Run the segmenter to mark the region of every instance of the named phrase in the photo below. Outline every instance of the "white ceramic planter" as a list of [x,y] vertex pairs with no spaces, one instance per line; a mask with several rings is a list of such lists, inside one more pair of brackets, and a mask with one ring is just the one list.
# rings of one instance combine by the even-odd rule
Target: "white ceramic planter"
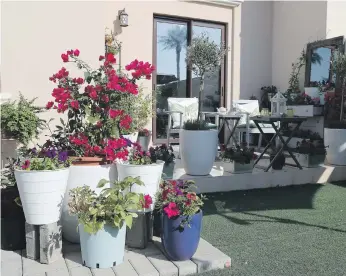
[[48,224],[56,222],[60,219],[63,202],[69,174],[69,168],[53,171],[34,171],[16,170],[15,173],[16,180],[25,216],[26,222],[33,225],[39,225]]
[[252,161],[248,164],[241,164],[233,161],[229,162],[224,161],[223,163],[223,167],[224,171],[229,172],[233,174],[252,173],[253,169],[254,162]]
[[131,188],[131,192],[139,193],[148,194],[152,197],[153,203],[151,209],[154,207],[155,201],[155,195],[158,190],[162,174],[164,163],[163,161],[159,160],[156,164],[144,165],[119,164],[116,164],[118,175],[118,180],[122,180],[128,177],[140,177],[141,181],[145,184],[145,186],[141,186],[134,184]]
[[306,154],[294,153],[294,154],[297,159],[299,163],[302,167],[312,168],[313,167],[317,167],[322,164],[324,164],[325,156],[326,155],[312,155]]
[[200,131],[186,130],[182,129],[180,132],[180,148],[182,163],[186,174],[198,176],[199,175],[201,176],[210,174],[217,152],[218,133],[217,130],[198,130]]
[[136,143],[137,141],[138,136],[138,132],[134,132],[134,133],[126,135],[122,135],[122,137],[123,137],[130,140],[132,143]]
[[[63,235],[66,240],[75,243],[80,243],[79,233],[77,232],[78,222],[76,216],[70,216],[68,207],[69,195],[69,191],[74,188],[78,187],[82,187],[84,185],[88,186],[98,194],[99,194],[102,189],[96,188],[100,180],[104,178],[105,179],[113,181],[117,179],[116,166],[112,164],[113,165],[92,165],[88,166],[82,165],[72,165],[70,168],[70,174],[68,179],[66,192],[64,201],[63,206],[62,216],[61,218]],[[106,184],[105,187],[110,187],[110,184]]]
[[346,164],[346,129],[335,129],[325,128],[324,131],[324,143],[326,147],[326,153],[327,151],[326,160],[327,164],[345,166]]
[[294,105],[290,106],[287,106],[287,108],[292,108],[295,116],[309,117],[318,116],[322,115],[323,111],[323,107],[316,107],[312,105]]

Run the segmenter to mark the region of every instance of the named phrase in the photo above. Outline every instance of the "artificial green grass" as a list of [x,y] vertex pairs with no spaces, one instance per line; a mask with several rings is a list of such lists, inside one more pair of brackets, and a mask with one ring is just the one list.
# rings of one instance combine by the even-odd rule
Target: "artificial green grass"
[[202,237],[226,254],[232,258],[232,268],[201,274],[205,276],[224,276],[228,275],[241,276],[329,276],[346,276],[346,182],[334,184],[294,186],[279,188],[208,194],[209,200],[205,202],[204,211]]

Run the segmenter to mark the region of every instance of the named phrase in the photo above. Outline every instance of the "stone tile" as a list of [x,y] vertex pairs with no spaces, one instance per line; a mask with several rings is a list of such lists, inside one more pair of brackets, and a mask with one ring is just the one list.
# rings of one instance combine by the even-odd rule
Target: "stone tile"
[[105,269],[91,269],[91,272],[93,276],[115,276],[115,273],[112,268],[107,268]]
[[90,269],[86,267],[82,266],[80,267],[75,267],[71,269],[69,269],[70,276],[93,276]]
[[166,257],[162,254],[160,255],[159,255],[148,257],[148,260],[153,264],[155,268],[159,273],[160,276],[177,276],[179,275],[179,271],[177,267],[170,261],[168,261]]
[[230,267],[231,265],[231,258],[229,257],[206,241],[202,239],[201,239],[197,250],[193,257],[190,259],[197,265],[197,269],[198,273],[201,273],[207,271],[219,269],[222,269],[226,267]]
[[138,276],[138,274],[129,261],[126,260],[121,264],[117,266],[112,268],[115,273],[116,276]]
[[63,269],[64,270],[58,269],[60,270],[55,270],[48,272],[46,272],[46,276],[70,276],[69,272],[68,271]]
[[43,273],[43,275],[47,272],[56,271],[54,270],[68,271],[67,268],[65,261],[63,258],[58,259],[58,260],[53,263],[46,265],[48,264],[42,264],[37,261],[33,260],[23,257],[23,276],[32,276],[37,274],[39,275]]
[[128,248],[127,251],[132,252],[138,253],[144,255],[148,257],[149,256],[161,255],[161,251],[155,246],[153,242],[149,242],[147,247],[144,249],[138,249]]
[[22,252],[20,251],[7,251],[1,250],[1,275],[6,276],[6,275],[13,276],[22,276]]
[[130,263],[133,267],[139,276],[160,276],[159,273],[148,259],[143,255],[133,252],[129,252],[127,255],[127,257]]
[[81,252],[69,252],[64,254],[66,264],[69,270],[71,270],[73,268],[79,267],[83,266],[82,261]]

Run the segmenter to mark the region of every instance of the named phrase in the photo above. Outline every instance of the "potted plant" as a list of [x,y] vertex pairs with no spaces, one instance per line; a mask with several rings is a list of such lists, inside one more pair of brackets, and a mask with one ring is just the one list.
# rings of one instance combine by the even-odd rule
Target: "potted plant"
[[270,112],[271,110],[271,102],[270,104],[271,99],[277,92],[278,91],[276,86],[263,86],[265,87],[261,87],[262,94],[261,99],[260,106],[261,110],[260,110],[261,112],[262,108],[267,108]]
[[103,190],[98,194],[88,186],[77,187],[70,190],[70,196],[68,205],[71,215],[77,216],[79,224],[78,226],[81,246],[82,260],[84,265],[91,268],[107,268],[119,265],[123,262],[125,246],[126,226],[131,228],[133,219],[137,214],[128,210],[135,209],[139,208],[140,199],[144,196],[132,192],[124,193],[122,192],[127,189],[134,183],[138,185],[142,185],[141,181],[137,178],[128,178],[121,181],[116,181],[112,182],[112,189],[104,186],[110,182],[106,179],[99,180],[97,187]]
[[42,112],[43,109],[34,105],[35,98],[29,101],[20,93],[18,101],[9,101],[1,104],[1,153],[2,167],[6,162],[7,158],[16,157],[16,150],[20,143],[25,146],[35,138],[37,138],[39,133],[44,127],[44,121],[38,117],[38,113]]
[[202,224],[202,219],[203,215],[201,207],[203,206],[203,200],[206,198],[202,195],[199,196],[194,192],[196,188],[193,181],[189,180],[188,181],[164,180],[160,186],[160,190],[156,196],[156,207],[161,214],[161,237],[163,249],[171,261],[182,261],[191,259],[198,247]]
[[[284,166],[286,161],[286,157],[285,157],[284,153],[281,153],[275,160],[272,165],[272,169],[275,170],[282,170],[282,169]],[[275,148],[272,148],[270,152],[270,162],[272,162],[272,161],[275,157],[278,152],[279,149]]]
[[295,150],[295,155],[302,167],[316,167],[324,163],[326,152],[325,145],[324,147],[323,141],[319,140],[307,140],[303,139],[302,141],[297,143],[297,146]]
[[67,121],[61,120],[61,125],[57,126],[48,143],[67,149],[73,161],[71,168],[62,215],[63,236],[70,242],[80,242],[76,229],[78,224],[76,217],[70,216],[68,210],[69,190],[85,184],[91,187],[97,193],[101,191],[96,186],[99,178],[116,179],[116,169],[112,162],[119,159],[126,159],[127,155],[126,146],[129,141],[119,136],[133,127],[131,116],[124,111],[119,104],[123,95],[128,94],[137,95],[139,90],[137,83],[138,79],[151,77],[154,67],[147,63],[135,60],[126,66],[124,71],[115,70],[116,60],[113,54],[109,52],[99,57],[100,67],[95,70],[79,58],[81,52],[77,49],[68,51],[60,56],[65,64],[75,64],[84,74],[84,78],[71,76],[70,72],[64,67],[49,78],[52,82],[57,84],[52,93],[54,100],[47,103],[46,108],[55,110],[59,113],[67,113]]
[[254,152],[254,148],[250,148],[243,146],[235,146],[237,147],[229,148],[223,147],[221,150],[220,156],[223,162],[224,168],[224,170],[233,173],[250,173],[253,171],[254,161],[257,157]]
[[44,148],[38,151],[36,148],[32,148],[23,159],[17,162],[14,173],[19,192],[20,198],[24,211],[26,222],[33,225],[40,225],[53,223],[60,220],[62,205],[69,175],[69,171],[70,161],[65,151],[59,151],[55,148]]
[[148,129],[144,128],[145,129],[140,129],[138,133],[138,137],[137,141],[139,145],[140,145],[143,150],[148,151],[151,137],[151,133]]
[[201,119],[201,113],[203,109],[204,93],[204,85],[206,74],[215,71],[219,70],[221,62],[223,62],[225,55],[229,49],[227,49],[222,45],[218,45],[209,39],[205,33],[200,36],[193,38],[192,43],[187,49],[186,62],[194,74],[199,78],[200,82],[198,101],[199,101],[197,120],[187,121],[180,132],[181,159],[186,173],[190,175],[208,175],[212,168],[215,158],[217,152],[218,132],[216,129],[211,129],[205,121]]
[[346,91],[346,54],[336,51],[333,57],[331,68],[336,77],[338,85],[334,93],[326,94],[325,109],[325,117],[324,140],[326,147],[326,162],[333,165],[346,165],[346,150],[344,146],[346,139],[346,122],[345,115],[346,99],[345,95]]
[[167,146],[166,144],[162,144],[161,146],[152,147],[149,149],[151,158],[154,163],[155,161],[160,160],[164,162],[163,173],[163,177],[172,179],[173,177],[175,162],[175,158],[174,151],[172,147],[173,146]]
[[6,250],[20,250],[24,249],[26,245],[25,232],[25,220],[24,213],[22,207],[17,204],[16,201],[19,197],[19,193],[14,174],[15,168],[16,158],[8,158],[8,162],[2,170],[1,173],[1,249]]
[[295,116],[301,116],[310,117],[322,115],[323,111],[323,107],[321,106],[320,105],[320,97],[318,97],[312,98],[305,93],[298,93],[300,94],[295,94],[288,98],[287,103],[287,107],[292,108]]
[[[160,160],[152,159],[149,151],[143,151],[139,145],[135,143],[130,145],[127,149],[128,153],[127,160],[122,160],[116,163],[116,165],[118,176],[118,180],[122,180],[128,177],[139,177],[144,184],[143,186],[135,184],[131,186],[131,192],[141,193],[150,195],[153,199],[158,190],[160,182],[164,164],[164,162]],[[155,203],[154,202],[150,205],[151,211]]]
[[153,213],[151,207],[152,202],[153,204],[152,197],[148,194],[144,196],[143,201],[140,202],[142,209],[134,211],[137,215],[133,222],[131,229],[128,229],[126,235],[126,245],[131,248],[143,249],[147,247],[149,241],[152,240],[153,232]]

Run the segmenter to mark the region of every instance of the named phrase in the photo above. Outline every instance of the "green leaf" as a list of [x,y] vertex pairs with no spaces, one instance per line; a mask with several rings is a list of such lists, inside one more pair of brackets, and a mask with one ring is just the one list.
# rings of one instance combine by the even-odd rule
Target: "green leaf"
[[131,229],[132,227],[133,220],[133,216],[131,215],[127,215],[125,218],[125,222],[128,228]]
[[97,187],[98,188],[103,188],[105,185],[106,184],[110,182],[110,181],[105,179],[101,179],[98,184]]
[[60,121],[62,125],[65,125],[64,121],[61,117],[60,120]]

